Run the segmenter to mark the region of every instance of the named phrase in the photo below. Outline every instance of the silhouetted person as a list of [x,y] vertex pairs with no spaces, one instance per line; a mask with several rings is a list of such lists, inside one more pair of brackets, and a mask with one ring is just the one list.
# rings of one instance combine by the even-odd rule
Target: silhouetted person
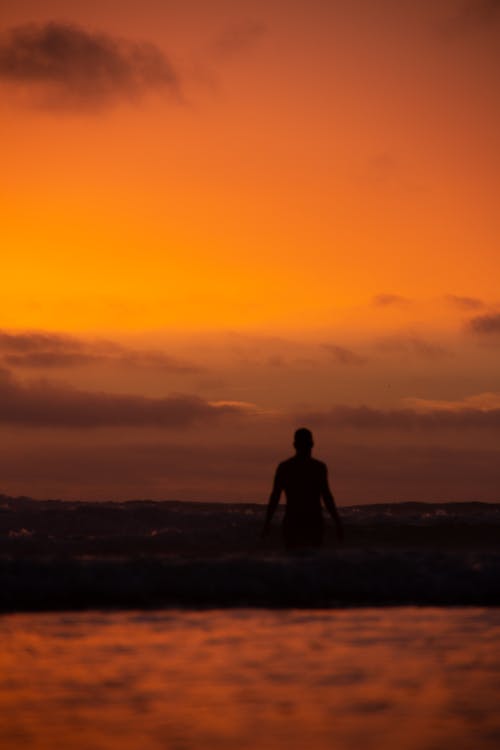
[[318,548],[323,544],[324,530],[324,523],[321,505],[321,499],[334,520],[339,540],[343,539],[342,525],[329,484],[326,464],[313,458],[311,454],[314,443],[312,433],[307,428],[300,428],[295,432],[294,443],[296,455],[280,464],[277,469],[272,490],[268,504],[263,536],[267,534],[271,520],[279,503],[281,494],[284,490],[286,498],[286,506],[283,527],[284,540],[287,550],[297,550],[309,548]]

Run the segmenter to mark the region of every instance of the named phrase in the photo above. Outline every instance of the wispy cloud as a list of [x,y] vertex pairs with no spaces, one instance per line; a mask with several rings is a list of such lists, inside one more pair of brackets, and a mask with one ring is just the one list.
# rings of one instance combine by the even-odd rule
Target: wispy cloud
[[468,330],[476,334],[490,335],[495,336],[500,334],[500,313],[492,313],[474,317],[468,321],[467,326]]
[[10,84],[27,93],[31,102],[42,106],[84,110],[98,110],[109,106],[120,100],[133,100],[152,90],[178,96],[179,80],[177,72],[163,52],[153,44],[124,40],[106,33],[90,31],[77,25],[52,21],[45,24],[27,24],[13,28],[4,33],[0,39],[0,81]]
[[419,411],[458,411],[471,409],[485,411],[500,409],[500,392],[486,392],[469,396],[459,400],[452,401],[448,400],[425,399],[417,398],[408,398],[404,400],[409,406],[414,408]]
[[406,432],[416,430],[429,431],[440,430],[473,429],[486,429],[500,431],[500,408],[485,409],[471,406],[460,408],[445,408],[413,409],[409,408],[397,409],[378,409],[367,406],[347,406],[339,405],[327,410],[299,414],[295,418],[296,422],[310,425],[314,427],[326,427],[334,429],[347,428],[358,430],[390,430]]
[[336,363],[341,365],[350,366],[360,366],[367,363],[367,358],[360,355],[348,348],[333,344],[324,344],[323,348],[330,353]]
[[459,309],[467,311],[476,310],[480,309],[484,307],[484,303],[481,299],[473,297],[456,295],[452,294],[445,295],[445,300],[450,304]]
[[449,356],[449,351],[439,344],[426,340],[415,334],[399,334],[382,338],[377,342],[376,347],[380,352],[391,353],[412,354],[428,360],[434,360]]
[[372,299],[372,305],[378,307],[401,306],[405,306],[410,304],[411,300],[403,296],[397,294],[389,293],[381,293],[376,295]]
[[9,332],[0,329],[0,362],[10,367],[36,369],[68,368],[92,365],[118,365],[126,367],[151,369],[188,374],[201,372],[202,368],[192,363],[179,360],[162,351],[152,349],[146,350],[134,349],[108,340],[98,340],[88,341],[67,335],[40,331]]

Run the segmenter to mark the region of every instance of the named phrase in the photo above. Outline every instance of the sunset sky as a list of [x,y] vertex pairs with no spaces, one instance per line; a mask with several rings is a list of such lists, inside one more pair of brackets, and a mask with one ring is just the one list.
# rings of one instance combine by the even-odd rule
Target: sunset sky
[[18,0],[0,13],[0,136],[3,150],[0,207],[0,493],[83,499],[163,498],[168,499],[266,501],[276,463],[290,454],[293,429],[305,425],[315,431],[317,456],[327,461],[338,504],[407,500],[499,500],[500,466],[500,2],[494,0],[116,0]]

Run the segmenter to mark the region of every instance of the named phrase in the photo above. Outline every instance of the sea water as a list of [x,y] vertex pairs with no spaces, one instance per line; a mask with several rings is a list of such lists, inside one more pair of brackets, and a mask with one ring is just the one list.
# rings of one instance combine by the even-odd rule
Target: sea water
[[95,503],[33,500],[0,496],[0,612],[109,608],[174,607],[317,607],[400,605],[464,605],[473,606],[500,605],[500,504],[468,503],[405,503],[341,507],[346,540],[339,547],[331,524],[327,524],[325,546],[321,553],[298,558],[285,555],[280,530],[281,510],[273,521],[270,537],[260,540],[266,508],[253,504],[155,502]]
[[7,614],[0,617],[0,745],[3,750],[182,750],[267,748],[271,749],[386,750],[490,750],[500,748],[500,609],[493,608],[444,608],[390,607],[325,610],[279,610],[232,609],[195,611],[175,610],[24,614]]

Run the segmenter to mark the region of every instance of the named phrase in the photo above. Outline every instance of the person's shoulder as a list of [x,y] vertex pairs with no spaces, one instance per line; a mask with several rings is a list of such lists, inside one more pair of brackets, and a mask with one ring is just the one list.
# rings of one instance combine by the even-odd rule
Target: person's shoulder
[[313,458],[312,459],[313,463],[316,469],[321,472],[327,472],[327,467],[326,463],[320,460]]
[[281,462],[280,462],[277,468],[278,471],[285,471],[292,467],[295,461],[295,457],[291,457]]

